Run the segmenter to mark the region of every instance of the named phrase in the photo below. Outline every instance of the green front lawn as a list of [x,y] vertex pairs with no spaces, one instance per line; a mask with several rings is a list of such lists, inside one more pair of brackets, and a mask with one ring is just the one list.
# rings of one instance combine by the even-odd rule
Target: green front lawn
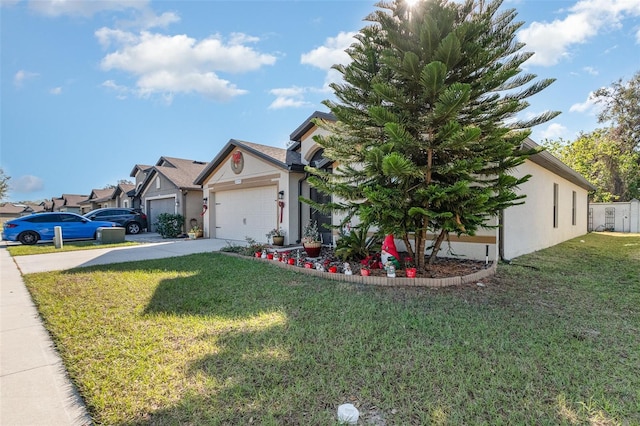
[[196,424],[288,424],[325,425],[335,423],[337,406],[348,401],[360,408],[362,424],[408,425],[413,424],[640,424],[640,236],[625,237],[591,234],[549,249],[516,259],[511,265],[501,265],[497,277],[478,285],[441,289],[387,289],[318,279],[248,259],[211,254],[94,267],[69,271],[26,275],[26,282],[96,423],[101,424]]
[[111,248],[138,245],[139,243],[130,241],[126,241],[121,243],[107,243],[103,244],[95,241],[96,240],[90,240],[86,241],[81,241],[63,242],[62,248],[56,249],[53,242],[41,243],[33,245],[7,245],[7,249],[12,256],[32,255],[81,250],[85,250]]

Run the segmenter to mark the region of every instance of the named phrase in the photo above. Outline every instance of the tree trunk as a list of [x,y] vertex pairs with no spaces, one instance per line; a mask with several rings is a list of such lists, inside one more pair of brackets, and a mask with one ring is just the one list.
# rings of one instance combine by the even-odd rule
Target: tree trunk
[[414,259],[417,269],[421,271],[425,269],[425,249],[427,238],[427,231],[424,229],[415,234],[415,246],[416,246]]
[[444,230],[441,230],[434,244],[434,246],[428,262],[429,264],[433,264],[434,260],[435,260],[440,249],[441,245],[448,233]]
[[[414,249],[410,242],[410,241],[407,234],[402,235],[402,239],[408,252],[410,257],[416,261],[416,257]],[[414,240],[415,242],[415,237]]]

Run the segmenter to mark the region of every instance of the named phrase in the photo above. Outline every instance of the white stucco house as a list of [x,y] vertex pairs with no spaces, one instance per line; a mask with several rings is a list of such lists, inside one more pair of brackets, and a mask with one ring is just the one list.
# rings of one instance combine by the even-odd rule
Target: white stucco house
[[[300,195],[322,202],[326,196],[309,187],[304,167],[309,164],[330,170],[333,165],[322,157],[322,149],[313,141],[313,136],[325,131],[314,124],[314,119],[335,120],[331,114],[316,111],[291,133],[288,149],[279,148],[231,139],[198,176],[194,183],[203,187],[203,202],[206,207],[203,217],[205,237],[244,241],[248,237],[260,242],[267,242],[266,233],[277,226],[285,230],[285,244],[295,244],[300,241],[303,227],[311,218],[322,223],[340,224],[340,217],[322,214],[297,200]],[[588,203],[588,191],[595,189],[588,181],[546,151],[532,156],[514,171],[515,175],[531,174],[532,178],[519,189],[526,197],[524,205],[514,206],[504,211],[500,228],[483,230],[475,236],[451,236],[450,242],[444,245],[443,255],[453,254],[478,259],[501,257],[507,259],[538,250],[587,233]],[[327,231],[322,234],[323,243],[332,244],[338,233]],[[526,140],[525,147],[537,146],[532,140]],[[498,217],[491,224],[497,224]]]
[[595,203],[590,203],[589,216],[589,231],[608,231],[628,233],[640,233],[640,200],[636,199],[632,199],[631,201],[625,202]]

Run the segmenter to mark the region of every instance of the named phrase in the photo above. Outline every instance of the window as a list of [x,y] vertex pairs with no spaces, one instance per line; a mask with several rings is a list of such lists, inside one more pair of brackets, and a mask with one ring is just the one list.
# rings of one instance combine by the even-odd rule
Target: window
[[160,189],[160,178],[158,175],[156,178],[156,189]]
[[37,215],[25,220],[32,223],[47,223],[60,222],[61,220],[60,215],[58,214],[46,214],[44,215]]
[[559,189],[558,184],[554,183],[553,190],[553,227],[556,228],[558,227],[558,191]]
[[576,191],[573,191],[572,194],[572,225],[576,226],[576,208],[577,196]]

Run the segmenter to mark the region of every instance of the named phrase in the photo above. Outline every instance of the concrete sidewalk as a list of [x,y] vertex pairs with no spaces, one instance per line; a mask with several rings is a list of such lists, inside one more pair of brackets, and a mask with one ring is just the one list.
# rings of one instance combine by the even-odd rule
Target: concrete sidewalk
[[[164,258],[197,253],[216,251],[227,245],[227,241],[211,239],[189,240],[185,239],[163,240],[152,234],[143,234],[139,236],[127,236],[127,240],[141,241],[141,245],[109,249],[100,249],[11,257],[4,242],[0,242],[0,425],[20,426],[49,425],[61,425],[80,426],[93,424],[84,404],[69,380],[61,360],[25,286],[21,274],[69,269],[79,267],[139,260]],[[233,242],[240,245],[244,242]]]
[[25,286],[19,271],[4,245],[0,249],[0,393],[0,425],[90,425],[92,422],[83,403],[68,378],[62,362],[44,326]]

